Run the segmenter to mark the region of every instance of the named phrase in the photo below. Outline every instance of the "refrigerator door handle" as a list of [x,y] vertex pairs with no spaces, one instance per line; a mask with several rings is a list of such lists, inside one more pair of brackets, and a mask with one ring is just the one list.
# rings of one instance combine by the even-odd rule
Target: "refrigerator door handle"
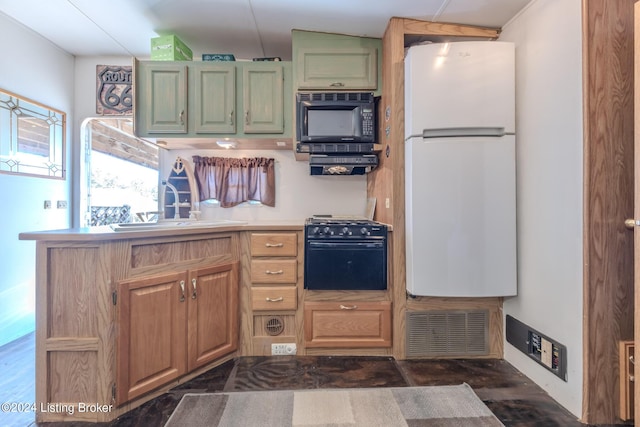
[[422,135],[423,138],[461,137],[501,137],[507,134],[504,127],[465,127],[463,128],[446,128],[424,129]]

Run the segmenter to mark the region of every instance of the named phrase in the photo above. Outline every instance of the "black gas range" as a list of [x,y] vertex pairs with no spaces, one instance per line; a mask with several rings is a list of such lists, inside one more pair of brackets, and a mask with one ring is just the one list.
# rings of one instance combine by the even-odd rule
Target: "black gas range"
[[320,216],[315,216],[307,219],[305,226],[307,238],[316,239],[349,239],[368,238],[375,239],[386,238],[387,230],[386,225],[374,221],[352,217]]
[[385,290],[387,286],[387,226],[377,222],[359,218],[319,215],[307,219],[305,225],[305,288],[311,290]]

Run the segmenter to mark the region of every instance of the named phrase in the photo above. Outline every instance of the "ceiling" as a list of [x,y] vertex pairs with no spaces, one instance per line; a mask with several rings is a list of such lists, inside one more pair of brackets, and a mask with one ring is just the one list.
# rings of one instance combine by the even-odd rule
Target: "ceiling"
[[280,57],[284,60],[291,60],[291,29],[298,29],[381,38],[388,21],[392,16],[438,22],[456,23],[500,28],[532,0],[110,0],[106,1],[86,0],[0,0],[0,12],[32,29],[64,50],[75,56],[132,56],[147,60],[150,56],[150,39],[159,35],[176,34],[193,50],[194,59],[199,59],[203,53],[232,53],[238,59],[250,59],[256,57]]

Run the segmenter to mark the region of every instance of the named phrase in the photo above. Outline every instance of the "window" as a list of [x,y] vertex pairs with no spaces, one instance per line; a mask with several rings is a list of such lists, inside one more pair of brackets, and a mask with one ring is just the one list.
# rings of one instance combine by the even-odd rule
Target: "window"
[[115,119],[103,118],[90,120],[83,126],[86,146],[85,155],[85,182],[82,199],[83,225],[90,226],[156,220],[158,215],[159,146],[133,136],[131,119],[119,118]]
[[66,114],[36,102],[5,91],[0,90],[0,173],[24,174],[49,178],[65,179],[65,149],[66,127]]

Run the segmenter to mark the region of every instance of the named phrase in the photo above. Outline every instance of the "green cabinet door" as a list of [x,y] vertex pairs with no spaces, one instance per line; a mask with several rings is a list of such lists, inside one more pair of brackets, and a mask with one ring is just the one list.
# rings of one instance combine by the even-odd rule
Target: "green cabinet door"
[[242,91],[243,95],[243,128],[245,134],[269,133],[280,134],[284,132],[284,92],[283,67],[279,64],[263,63],[248,64],[243,67]]
[[345,90],[377,90],[377,49],[373,47],[346,47],[342,48],[336,47],[300,47],[296,53],[296,65],[298,73],[297,88],[302,89]]
[[187,66],[179,63],[154,63],[139,63],[136,79],[136,103],[135,108],[138,113],[143,112],[136,120],[137,129],[142,134],[187,134]]
[[235,64],[198,64],[191,65],[194,91],[194,105],[190,106],[191,115],[195,117],[194,129],[196,133],[232,134],[236,133],[236,91]]

